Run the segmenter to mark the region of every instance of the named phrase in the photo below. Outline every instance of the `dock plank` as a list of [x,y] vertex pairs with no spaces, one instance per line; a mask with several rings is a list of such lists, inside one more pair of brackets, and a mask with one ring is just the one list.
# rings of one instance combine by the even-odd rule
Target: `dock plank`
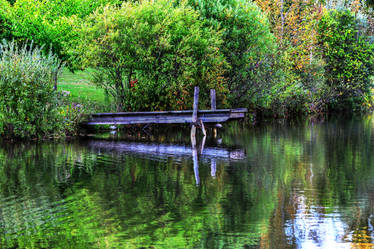
[[[83,122],[82,125],[114,125],[137,124],[176,124],[191,123],[193,122],[192,118],[193,110],[188,110],[186,111],[171,111],[149,112],[130,112],[108,113],[99,113],[90,115],[90,116],[87,122]],[[222,123],[227,121],[231,119],[240,119],[245,117],[245,113],[247,112],[247,108],[241,108],[237,109],[229,109],[207,110],[199,110],[197,114],[198,119],[203,121],[205,123]]]

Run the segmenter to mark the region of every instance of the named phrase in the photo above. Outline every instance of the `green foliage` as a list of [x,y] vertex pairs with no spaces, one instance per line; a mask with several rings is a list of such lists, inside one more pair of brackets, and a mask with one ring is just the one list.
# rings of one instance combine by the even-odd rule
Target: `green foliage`
[[[92,95],[99,98],[102,103],[91,109],[114,108],[107,103],[108,94],[116,100],[118,110],[165,110],[191,108],[192,102],[193,86],[200,86],[201,109],[209,105],[209,88],[215,88],[218,95],[218,104],[234,106],[248,107],[251,111],[273,116],[292,116],[302,113],[341,109],[362,110],[372,106],[372,82],[370,78],[374,69],[374,48],[362,34],[364,30],[359,28],[358,19],[347,10],[335,10],[325,13],[321,21],[322,8],[313,2],[297,2],[274,5],[272,1],[256,1],[267,16],[250,0],[177,0],[173,1],[69,0],[22,0],[12,1],[0,0],[0,39],[15,40],[21,44],[25,44],[32,40],[38,46],[42,47],[46,54],[50,50],[69,66],[71,70],[93,66],[94,83],[105,89],[85,91],[89,96],[81,96],[80,85],[67,86],[74,100],[78,99],[87,107]],[[273,33],[279,38],[279,47]],[[271,18],[272,27],[267,18]]]
[[90,16],[81,31],[81,41],[79,49],[84,56],[85,65],[95,68],[95,81],[117,100],[118,110],[160,110],[188,108],[192,106],[193,86],[200,86],[201,100],[202,106],[209,103],[209,88],[216,88],[218,98],[222,98],[226,88],[222,75],[225,71],[226,64],[218,49],[221,43],[221,34],[209,28],[204,27],[198,16],[197,12],[186,6],[175,7],[168,1],[161,0],[156,2],[146,1],[137,4],[125,3],[120,8],[108,6]]
[[370,77],[374,72],[374,46],[367,41],[365,36],[359,36],[356,20],[353,14],[347,10],[332,10],[324,15],[319,24],[319,29],[318,40],[326,63],[325,68],[325,73],[326,81],[329,93],[328,96],[329,107],[333,109],[347,108],[351,108],[362,104],[365,96],[371,93],[372,84]]
[[223,42],[220,48],[231,68],[223,75],[227,78],[230,94],[230,104],[237,106],[244,105],[250,107],[254,105],[263,105],[263,98],[268,94],[274,79],[278,72],[274,70],[276,41],[273,35],[270,31],[269,23],[265,16],[255,4],[249,1],[243,0],[188,0],[189,4],[199,11],[203,20],[207,22],[208,26],[211,26],[218,30],[222,30],[223,34]]
[[0,46],[0,126],[1,128],[0,133],[4,136],[11,138],[29,138],[61,135],[64,128],[64,116],[60,113],[60,109],[57,105],[57,97],[56,93],[53,89],[54,81],[53,79],[61,66],[61,62],[51,53],[47,55],[43,55],[40,48],[35,47],[31,44],[18,49],[14,42],[8,43],[4,41]]
[[69,46],[73,46],[78,35],[75,31],[74,27],[82,22],[85,17],[94,11],[98,7],[108,3],[119,3],[115,0],[97,0],[93,1],[85,0],[68,0],[66,1],[52,0],[43,1],[39,0],[17,0],[12,8],[12,36],[19,41],[26,42],[32,40],[39,46],[45,46],[45,51],[52,47],[54,53],[58,55],[61,60],[68,61],[70,66],[75,59],[75,55],[69,53]]
[[0,40],[5,39],[9,39],[11,34],[11,29],[10,10],[10,4],[5,0],[0,0]]
[[282,118],[287,118],[296,116],[307,112],[306,104],[309,99],[307,94],[308,92],[305,88],[302,83],[298,78],[293,72],[286,72],[282,71],[282,75],[281,79],[278,83],[273,85],[270,90],[270,94],[268,96],[268,104],[263,112],[265,111],[264,116],[270,116]]

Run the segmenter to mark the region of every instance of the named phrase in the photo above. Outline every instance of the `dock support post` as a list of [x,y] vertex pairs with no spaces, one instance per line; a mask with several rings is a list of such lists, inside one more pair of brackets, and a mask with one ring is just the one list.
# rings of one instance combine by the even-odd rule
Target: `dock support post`
[[204,136],[202,140],[201,146],[200,146],[199,150],[199,154],[202,155],[204,151],[206,139],[206,136]]
[[[210,89],[211,106],[211,110],[216,110],[216,93],[215,89]],[[214,127],[213,130],[213,135],[215,139],[217,136],[217,127]]]
[[196,126],[198,119],[198,109],[199,91],[199,87],[195,87],[194,90],[194,99],[193,106],[192,123],[191,134],[191,138],[196,136]]
[[198,109],[199,93],[199,87],[195,87],[194,90],[194,95],[193,110],[192,121],[195,125],[197,123],[198,117],[197,118],[198,113]]
[[216,93],[215,89],[210,89],[211,105],[211,110],[216,110]]
[[206,132],[204,124],[202,120],[200,120],[200,124],[204,137],[206,136]]

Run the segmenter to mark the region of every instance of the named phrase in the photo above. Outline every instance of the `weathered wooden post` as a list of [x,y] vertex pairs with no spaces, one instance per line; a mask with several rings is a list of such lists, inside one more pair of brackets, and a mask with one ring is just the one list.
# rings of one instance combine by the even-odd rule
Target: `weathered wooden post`
[[216,110],[216,93],[215,89],[210,89],[211,105],[211,110]]
[[198,153],[196,143],[196,127],[198,120],[198,109],[199,91],[199,87],[195,87],[194,90],[194,95],[193,110],[192,119],[191,138],[192,151],[193,165],[196,184],[197,185],[201,184],[200,183],[199,173],[198,158]]
[[206,136],[204,136],[202,140],[201,146],[200,147],[199,154],[202,155],[205,147],[206,140]]
[[[216,110],[216,93],[215,89],[210,89],[211,105],[211,110]],[[217,128],[216,125],[213,129],[213,135],[215,139],[217,136]]]
[[199,91],[199,87],[195,87],[194,90],[194,98],[193,107],[192,122],[191,135],[191,139],[196,136],[196,126],[198,119],[197,114],[198,116],[198,109]]
[[198,117],[197,118],[198,113],[198,109],[199,95],[199,87],[195,87],[194,90],[194,94],[193,111],[192,122],[195,123],[197,123]]
[[196,136],[196,126],[199,125],[200,125],[204,136],[206,136],[206,131],[202,120],[198,120],[198,110],[199,92],[199,87],[195,87],[194,90],[194,99],[193,108],[192,121],[191,136]]
[[204,137],[206,136],[206,132],[204,124],[202,120],[200,120],[200,124]]

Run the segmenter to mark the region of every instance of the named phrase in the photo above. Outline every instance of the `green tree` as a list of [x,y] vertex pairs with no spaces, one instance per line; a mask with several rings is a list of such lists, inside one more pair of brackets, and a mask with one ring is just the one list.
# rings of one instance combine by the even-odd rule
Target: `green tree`
[[51,46],[54,53],[61,59],[68,62],[70,67],[72,67],[76,59],[75,55],[71,53],[70,46],[74,46],[76,40],[79,36],[74,27],[83,22],[84,18],[90,14],[100,6],[107,4],[115,4],[120,1],[114,0],[96,0],[92,1],[86,0],[65,0],[67,1],[51,0],[44,1],[40,0],[17,0],[11,8],[12,28],[12,34],[14,38],[20,42],[32,41],[37,45],[45,47],[44,51],[48,52]]
[[372,84],[370,77],[374,74],[374,45],[370,44],[365,36],[359,34],[355,17],[349,10],[333,10],[326,13],[321,20],[319,24],[318,37],[319,45],[326,63],[325,70],[326,83],[328,88],[329,107],[332,109],[337,109],[355,106],[355,104],[361,104],[367,95],[370,95]]
[[189,0],[188,3],[196,9],[201,15],[202,20],[207,21],[207,25],[223,32],[223,42],[220,48],[230,66],[230,70],[226,71],[224,75],[227,79],[230,92],[230,104],[235,106],[244,105],[251,107],[262,104],[263,98],[269,94],[270,87],[273,80],[277,75],[277,71],[274,67],[276,41],[273,35],[270,31],[269,23],[266,17],[257,6],[253,2],[245,0]]
[[199,20],[198,13],[191,8],[186,6],[173,7],[173,4],[168,1],[144,1],[140,3],[124,3],[121,8],[108,6],[90,16],[80,32],[81,36],[79,49],[84,57],[84,65],[95,68],[96,72],[95,81],[117,100],[117,110],[165,110],[173,108],[186,108],[192,106],[193,86],[200,86],[202,104],[208,104],[208,99],[209,88],[215,88],[219,97],[226,90],[225,81],[222,76],[225,71],[226,63],[218,48],[222,42],[220,33],[203,26],[203,22]]
[[11,28],[10,11],[10,4],[5,0],[0,0],[0,41],[3,39],[9,39],[11,34]]

